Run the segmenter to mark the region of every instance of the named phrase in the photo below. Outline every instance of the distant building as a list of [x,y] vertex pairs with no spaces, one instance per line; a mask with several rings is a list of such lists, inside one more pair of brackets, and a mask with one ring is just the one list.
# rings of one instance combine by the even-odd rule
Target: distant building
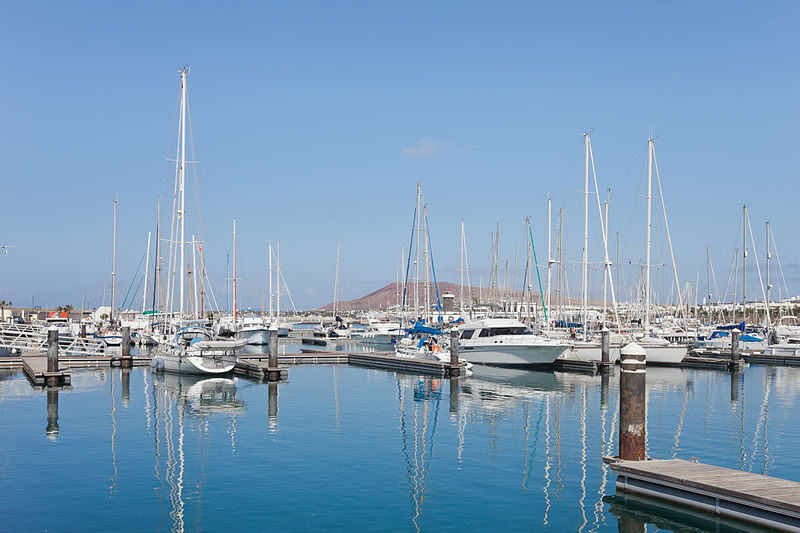
[[455,299],[454,295],[451,290],[446,290],[442,296],[442,304],[444,313],[455,312]]

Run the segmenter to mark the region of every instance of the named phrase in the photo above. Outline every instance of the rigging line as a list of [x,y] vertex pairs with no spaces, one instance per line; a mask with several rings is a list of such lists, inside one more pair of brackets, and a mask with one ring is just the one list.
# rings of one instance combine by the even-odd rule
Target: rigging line
[[539,269],[537,262],[534,243],[533,241],[532,228],[529,224],[528,228],[533,254],[534,263],[536,267],[537,276],[540,292],[540,298],[544,311],[545,320],[547,323],[548,319],[546,305],[542,296],[543,294]]
[[767,327],[769,328],[770,323],[770,319],[769,306],[767,302],[767,298],[759,263],[758,258],[758,254],[756,248],[749,216],[748,216],[746,220],[753,248],[753,252],[763,298],[766,313]]
[[[595,194],[597,201],[598,213],[600,221],[601,231],[603,236],[604,250],[604,284],[607,278],[610,288],[612,300],[618,332],[621,332],[619,316],[613,281],[613,277],[611,273],[611,263],[609,258],[607,237],[608,233],[601,207],[599,195],[599,190],[597,182],[595,165],[591,143],[589,139],[589,152],[595,189]],[[605,321],[605,308],[603,317]]]
[[776,246],[774,238],[774,231],[770,231],[773,246],[776,256],[778,262],[779,268],[786,293],[786,297],[788,298],[789,294],[788,288],[786,282],[777,246]]
[[439,314],[439,322],[442,322],[442,309],[436,276],[434,260],[432,250],[432,246],[429,231],[427,212],[425,214],[425,224],[426,238],[428,245],[428,251],[430,259],[437,302],[437,310]]
[[682,314],[683,314],[684,330],[688,329],[687,322],[687,312],[684,307],[682,294],[680,289],[680,285],[677,270],[671,239],[666,213],[657,160],[655,153],[655,149],[653,146],[653,158],[659,190],[659,196],[662,207],[662,212],[664,217],[666,234],[668,241],[675,280],[675,285],[679,303]]
[[410,270],[411,258],[413,250],[414,234],[416,227],[417,212],[416,201],[415,202],[415,206],[412,221],[411,239],[409,245],[409,253],[407,259],[407,266],[405,276],[401,312],[401,329],[402,327],[402,322],[405,315],[405,305],[408,283],[408,278]]
[[577,142],[575,151],[565,167],[562,176],[556,185],[555,189],[553,191],[552,195],[555,196],[555,194],[560,188],[569,173],[571,168],[578,156],[583,143],[582,139],[578,144]]
[[[125,297],[122,303],[120,308],[123,309],[131,292],[132,287],[138,276],[141,266],[145,259],[146,251],[142,256],[132,279]],[[135,292],[138,292],[138,285]]]

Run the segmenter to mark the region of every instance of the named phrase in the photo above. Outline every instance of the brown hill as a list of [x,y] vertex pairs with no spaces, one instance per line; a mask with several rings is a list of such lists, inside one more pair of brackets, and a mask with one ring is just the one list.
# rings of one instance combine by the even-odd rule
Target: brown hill
[[[404,285],[393,282],[360,298],[347,301],[339,302],[338,307],[345,311],[360,311],[385,309],[391,306],[396,306],[402,301]],[[438,285],[440,298],[445,291],[450,290],[454,295],[458,306],[459,284],[447,282],[439,282]],[[482,291],[484,301],[490,300],[491,290],[487,288],[471,287],[471,297],[477,301]],[[414,291],[414,285],[412,281],[406,288],[406,306],[413,305]],[[430,282],[430,290],[432,305],[436,300],[435,286]],[[419,286],[420,300],[424,298],[425,284],[420,281]],[[464,286],[464,299],[468,300],[470,296],[470,288]],[[333,304],[331,303],[319,309],[329,311],[333,310]],[[511,291],[512,296],[521,297],[521,291]],[[538,302],[539,295],[535,292],[532,298]]]

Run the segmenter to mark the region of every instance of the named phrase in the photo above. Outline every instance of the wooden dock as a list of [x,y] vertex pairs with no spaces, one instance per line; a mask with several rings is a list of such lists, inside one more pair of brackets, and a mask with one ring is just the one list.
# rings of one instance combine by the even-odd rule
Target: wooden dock
[[573,371],[593,373],[604,372],[612,372],[615,365],[615,363],[611,362],[606,363],[598,361],[563,358],[558,358],[552,365],[555,369],[563,371]]
[[[272,367],[268,365],[268,355],[266,358],[250,359],[246,359],[241,357],[237,357],[237,362],[234,368],[234,374],[244,376],[273,381],[284,380],[288,378],[288,368],[282,366]],[[262,360],[267,358],[267,361]]]
[[800,483],[747,472],[676,459],[666,460],[625,461],[616,458],[605,457],[604,461],[618,477],[616,483],[617,490],[646,496],[690,507],[718,515],[781,530],[800,532]]
[[48,359],[46,355],[26,355],[21,358],[23,370],[30,381],[37,386],[59,386],[70,385],[71,381],[71,370],[67,368],[62,368],[54,372],[47,372]]
[[679,366],[682,367],[726,370],[733,369],[742,369],[744,365],[744,360],[740,360],[736,362],[732,361],[729,353],[727,358],[717,357],[703,357],[695,355],[688,355],[684,357]]

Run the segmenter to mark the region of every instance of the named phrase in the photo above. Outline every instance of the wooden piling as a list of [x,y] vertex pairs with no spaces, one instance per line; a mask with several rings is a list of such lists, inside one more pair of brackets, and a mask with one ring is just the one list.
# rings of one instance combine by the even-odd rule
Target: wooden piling
[[459,337],[459,333],[458,329],[454,327],[454,328],[450,330],[450,376],[457,376],[460,371],[460,366],[458,354],[459,352],[458,345]]
[[604,328],[601,332],[601,362],[605,365],[610,364],[610,331]]
[[269,332],[268,346],[269,358],[268,362],[268,366],[274,368],[278,366],[278,332],[277,327],[270,327]]
[[[49,328],[48,333],[47,373],[57,373],[59,370],[59,362],[58,358],[59,344],[58,342],[59,336],[58,330],[54,328]],[[54,376],[47,376],[47,386],[58,386],[58,379]]]
[[121,343],[122,355],[120,359],[120,364],[121,368],[132,368],[131,345],[131,335],[129,326],[125,326],[121,328],[122,338]]
[[739,339],[740,335],[740,331],[735,327],[731,332],[731,359],[732,363],[736,364],[739,362],[740,354]]
[[645,460],[646,416],[645,390],[646,382],[646,351],[636,343],[631,343],[622,348],[620,355],[620,417],[619,440],[619,455],[622,460],[640,461]]
[[86,338],[86,324],[82,323],[80,329],[80,337],[82,338]]

